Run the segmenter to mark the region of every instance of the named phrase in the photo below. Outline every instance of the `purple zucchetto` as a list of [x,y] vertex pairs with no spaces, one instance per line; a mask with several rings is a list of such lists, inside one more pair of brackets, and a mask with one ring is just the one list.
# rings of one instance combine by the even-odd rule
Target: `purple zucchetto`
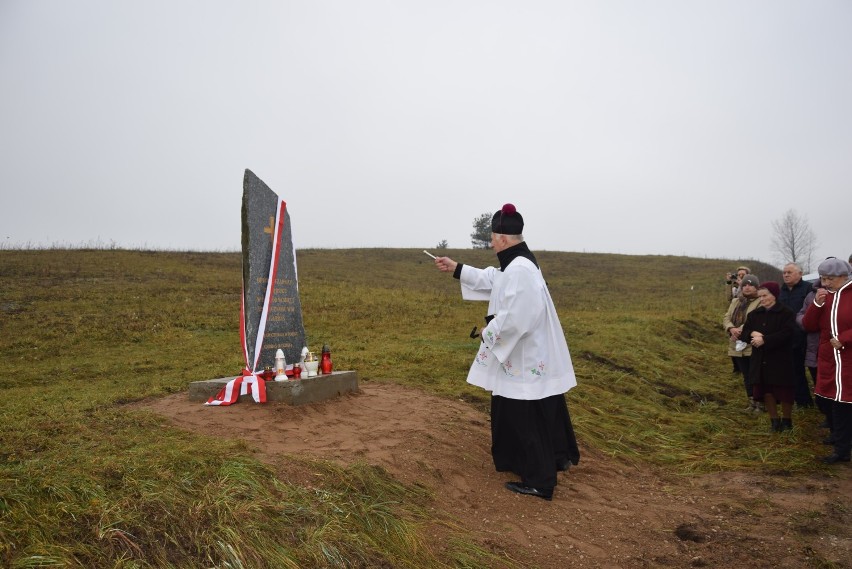
[[493,233],[509,235],[519,235],[523,233],[524,222],[522,217],[513,204],[507,203],[492,216],[491,229]]

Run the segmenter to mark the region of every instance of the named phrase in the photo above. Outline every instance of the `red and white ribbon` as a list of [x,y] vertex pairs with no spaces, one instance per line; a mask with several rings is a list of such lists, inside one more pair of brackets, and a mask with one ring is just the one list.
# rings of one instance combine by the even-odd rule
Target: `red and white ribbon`
[[264,379],[259,375],[256,368],[259,360],[278,269],[278,263],[286,209],[286,204],[279,196],[276,211],[275,229],[273,236],[272,256],[270,262],[267,285],[256,338],[253,362],[249,362],[248,343],[245,326],[245,301],[244,284],[242,290],[240,312],[240,335],[246,367],[241,375],[229,381],[216,396],[209,399],[204,405],[230,405],[238,401],[240,395],[246,395],[250,387],[254,401],[258,403],[266,403],[266,388]]
[[215,397],[211,397],[205,404],[207,405],[226,406],[237,402],[240,396],[248,394],[250,389],[253,400],[258,403],[266,403],[266,387],[265,382],[259,375],[243,370],[243,375],[237,377],[229,381],[220,391]]

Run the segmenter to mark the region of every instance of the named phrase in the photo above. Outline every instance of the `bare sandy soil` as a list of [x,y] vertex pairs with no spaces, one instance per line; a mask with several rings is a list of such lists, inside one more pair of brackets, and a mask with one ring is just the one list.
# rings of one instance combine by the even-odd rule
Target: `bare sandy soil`
[[434,490],[436,516],[453,516],[485,548],[511,557],[522,566],[546,569],[577,567],[616,568],[687,567],[746,568],[784,568],[825,567],[852,568],[852,466],[838,464],[829,475],[792,476],[775,473],[725,473],[686,477],[666,475],[646,467],[629,466],[581,444],[582,462],[561,475],[552,502],[511,493],[503,487],[514,475],[496,472],[491,464],[489,418],[464,402],[437,398],[412,389],[388,384],[362,383],[361,392],[318,404],[296,407],[280,404],[241,403],[228,407],[209,407],[189,401],[184,393],[142,404],[167,418],[178,427],[206,434],[252,441],[259,458],[277,467],[284,475],[299,476],[299,472],[288,471],[286,456],[294,454],[348,463],[360,460],[383,467],[401,482],[421,484]]

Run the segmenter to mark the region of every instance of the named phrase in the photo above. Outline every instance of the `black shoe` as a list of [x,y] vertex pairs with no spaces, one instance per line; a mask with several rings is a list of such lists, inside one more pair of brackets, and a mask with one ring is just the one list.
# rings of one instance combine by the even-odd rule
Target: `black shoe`
[[780,431],[782,432],[792,430],[793,428],[792,422],[791,418],[782,418],[780,424]]
[[557,471],[561,472],[565,472],[569,470],[569,469],[572,464],[570,460],[566,458],[560,458],[562,459],[557,459],[556,463],[556,467]]
[[830,455],[823,458],[822,462],[826,464],[832,464],[840,462],[850,462],[851,456],[850,458],[850,454],[840,455],[835,452]]
[[825,438],[822,442],[822,444],[826,445],[833,446],[835,442],[836,442],[832,436],[830,436]]
[[505,485],[507,489],[517,493],[534,496],[550,501],[552,500],[552,490],[547,491],[528,486],[520,482],[509,482]]
[[771,423],[771,431],[774,432],[780,432],[782,429],[781,424],[781,420],[778,418],[772,418],[770,419]]

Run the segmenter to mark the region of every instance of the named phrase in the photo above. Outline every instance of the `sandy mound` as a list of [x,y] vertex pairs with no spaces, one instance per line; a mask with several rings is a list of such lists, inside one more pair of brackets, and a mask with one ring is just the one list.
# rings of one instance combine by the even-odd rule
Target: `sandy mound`
[[797,477],[731,473],[685,478],[662,476],[649,469],[629,467],[581,445],[581,464],[560,475],[553,502],[513,494],[503,487],[514,475],[495,472],[491,464],[489,418],[461,401],[450,401],[391,384],[362,383],[360,393],[309,406],[242,403],[228,407],[209,407],[188,401],[185,393],[147,402],[141,405],[169,418],[176,426],[208,435],[251,440],[262,460],[279,465],[283,454],[297,454],[348,463],[360,459],[383,467],[399,480],[420,483],[436,491],[436,508],[460,520],[483,545],[504,550],[524,566],[547,568],[584,567],[718,567],[799,568],[820,559],[832,561],[840,567],[852,567],[852,468],[845,464],[832,471],[838,476]]

